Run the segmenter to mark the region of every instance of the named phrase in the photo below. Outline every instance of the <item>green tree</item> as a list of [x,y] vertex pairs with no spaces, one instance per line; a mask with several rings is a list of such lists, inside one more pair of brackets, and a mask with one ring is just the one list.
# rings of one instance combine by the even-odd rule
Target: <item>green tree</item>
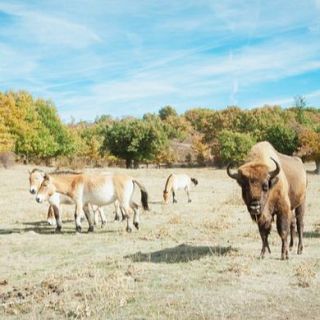
[[305,113],[305,111],[304,113],[307,104],[306,101],[305,97],[301,96],[296,96],[294,99],[294,107],[297,111],[297,119],[300,124],[304,124],[306,122]]
[[274,126],[270,126],[267,130],[264,138],[268,141],[274,146],[276,150],[280,152],[288,155],[292,155],[294,151],[298,150],[298,135],[295,130],[294,130],[287,126],[281,125],[272,125]]
[[104,133],[104,140],[102,146],[102,151],[109,150],[114,155],[126,161],[126,167],[128,168],[132,166],[133,161],[136,167],[140,161],[153,161],[159,152],[167,145],[168,139],[161,121],[146,121],[135,119],[125,119],[120,121],[116,121],[111,125],[107,126]]
[[71,134],[65,125],[61,121],[54,106],[51,102],[40,99],[35,101],[29,93],[24,91],[14,92],[11,91],[4,94],[0,94],[0,115],[2,117],[2,123],[4,127],[8,128],[8,133],[12,139],[14,145],[14,149],[17,154],[25,156],[27,160],[37,158],[47,160],[53,157],[70,154],[75,151],[72,143]]
[[75,152],[75,146],[73,138],[66,125],[64,125],[58,115],[56,108],[52,102],[40,99],[35,102],[36,111],[39,117],[42,126],[40,126],[39,131],[43,131],[43,138],[46,142],[46,157],[50,157],[67,156]]
[[175,108],[174,108],[170,106],[166,106],[162,108],[159,111],[159,116],[161,120],[165,120],[169,117],[174,117],[178,116],[177,112],[176,112]]
[[194,129],[200,133],[204,134],[205,133],[208,126],[209,122],[213,115],[216,111],[210,109],[202,108],[195,108],[197,109],[192,109],[185,112],[184,116],[187,121],[191,124]]
[[218,136],[219,147],[219,151],[220,157],[223,162],[236,161],[242,161],[245,157],[250,149],[256,142],[254,138],[250,134],[244,133],[233,132],[228,130],[222,130]]
[[300,145],[298,154],[304,158],[306,160],[311,160],[315,161],[316,166],[315,173],[320,175],[320,126],[317,130],[313,130],[308,128],[305,128],[299,132],[299,145]]

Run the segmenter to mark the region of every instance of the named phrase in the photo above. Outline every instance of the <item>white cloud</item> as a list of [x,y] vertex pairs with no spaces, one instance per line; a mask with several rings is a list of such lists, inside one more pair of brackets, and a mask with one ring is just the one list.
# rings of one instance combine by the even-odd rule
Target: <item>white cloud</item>
[[30,74],[35,70],[37,66],[36,59],[25,60],[25,52],[18,52],[10,47],[4,44],[0,44],[0,51],[1,55],[0,62],[0,72],[1,76],[0,81],[6,82],[11,81],[15,81],[24,77],[29,77]]
[[[269,81],[278,81],[287,77],[318,69],[320,69],[320,43],[312,42],[307,39],[283,40],[281,41],[271,41],[254,46],[247,47],[227,55],[202,56],[200,52],[187,52],[176,53],[164,60],[155,61],[149,65],[146,65],[132,73],[129,72],[126,78],[95,85],[85,94],[61,100],[62,105],[69,106],[76,106],[80,109],[86,109],[90,105],[90,111],[96,113],[114,113],[118,115],[129,113],[137,115],[137,106],[144,106],[146,110],[140,112],[155,111],[164,104],[171,104],[179,107],[183,104],[202,105],[209,102],[215,103],[216,99],[222,95],[229,99],[224,101],[224,106],[238,103],[237,97],[240,89],[248,90],[251,86],[265,83]],[[280,103],[284,105],[291,103],[293,98],[286,97],[279,99],[267,99],[251,105],[258,105]],[[176,57],[182,56],[184,63],[176,63]]]
[[80,48],[86,47],[89,45],[101,41],[100,37],[96,33],[86,26],[82,24],[76,23],[68,19],[51,14],[29,9],[27,7],[1,3],[0,6],[0,10],[1,10],[8,14],[18,18],[15,22],[14,28],[6,31],[12,33],[14,37],[18,36],[25,41],[29,38],[32,42],[36,41],[49,46],[55,46],[59,45],[61,50],[63,47]]

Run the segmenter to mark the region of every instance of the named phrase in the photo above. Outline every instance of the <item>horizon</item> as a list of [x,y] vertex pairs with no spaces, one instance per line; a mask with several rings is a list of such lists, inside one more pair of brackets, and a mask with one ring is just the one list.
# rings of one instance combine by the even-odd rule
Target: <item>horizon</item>
[[163,106],[171,105],[179,114],[194,108],[222,109],[232,105],[245,109],[277,104],[284,108],[293,105],[295,96],[304,96],[308,106],[320,106],[320,0],[278,2],[274,0],[265,3],[254,1],[239,2],[185,1],[182,6],[180,1],[117,1],[95,1],[87,2],[57,0],[52,3],[37,1],[11,1],[7,3],[0,0],[0,75],[0,90],[26,90],[34,96],[52,100],[55,104],[62,120],[69,123],[73,117],[77,121],[93,121],[102,114],[114,117],[141,116],[146,113],[157,113]]

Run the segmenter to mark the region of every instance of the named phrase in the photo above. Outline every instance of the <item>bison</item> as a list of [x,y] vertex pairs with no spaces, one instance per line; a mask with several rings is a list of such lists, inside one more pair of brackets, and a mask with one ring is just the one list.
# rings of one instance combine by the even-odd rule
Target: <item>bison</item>
[[281,260],[288,259],[288,237],[289,229],[291,234],[290,249],[292,249],[294,243],[295,225],[295,219],[299,238],[297,253],[301,255],[303,248],[303,233],[307,180],[306,173],[301,159],[297,157],[284,155],[276,151],[270,143],[265,141],[256,144],[251,149],[244,164],[239,167],[235,173],[231,171],[232,162],[227,168],[227,173],[231,178],[236,180],[242,189],[242,198],[245,203],[253,221],[257,223],[262,241],[262,247],[260,257],[264,257],[266,249],[271,253],[268,242],[268,237],[271,230],[271,225],[276,215],[276,220],[277,230],[282,241]]

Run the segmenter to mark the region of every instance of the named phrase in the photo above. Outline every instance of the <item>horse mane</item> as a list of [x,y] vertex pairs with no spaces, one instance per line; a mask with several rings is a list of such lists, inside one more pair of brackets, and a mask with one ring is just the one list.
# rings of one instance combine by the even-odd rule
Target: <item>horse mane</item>
[[74,175],[78,175],[83,173],[81,172],[80,172],[69,170],[63,170],[59,171],[61,170],[56,171],[58,170],[51,172],[50,171],[49,175],[68,175],[66,174]]
[[41,169],[35,168],[31,170],[30,174],[32,174],[36,172],[44,173],[45,172]]
[[[167,179],[166,182],[164,191],[167,192],[168,192],[168,187],[169,183],[171,180],[173,176],[173,174],[170,174]],[[171,184],[172,186],[172,183]]]

